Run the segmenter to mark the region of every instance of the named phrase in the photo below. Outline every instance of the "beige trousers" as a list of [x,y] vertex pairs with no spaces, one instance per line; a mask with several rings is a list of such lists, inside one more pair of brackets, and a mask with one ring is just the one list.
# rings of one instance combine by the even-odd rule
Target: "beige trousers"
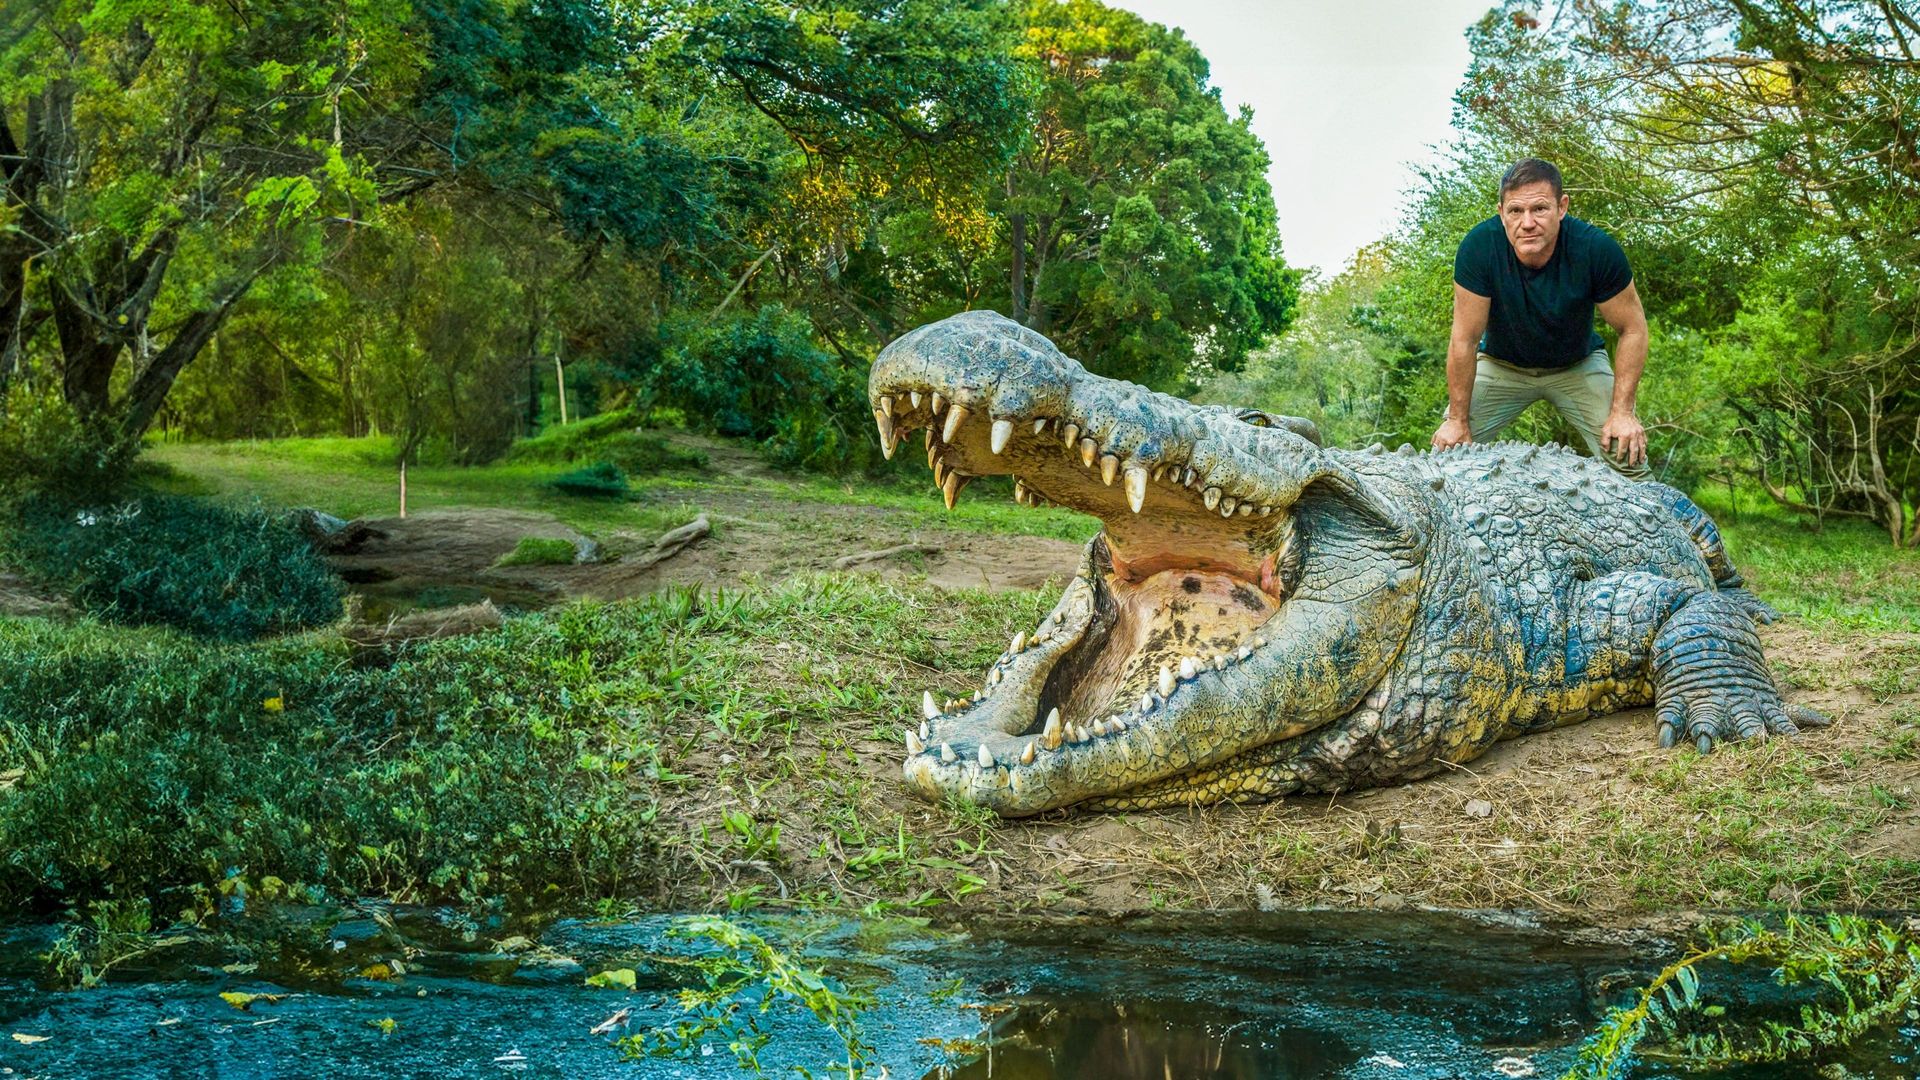
[[1584,360],[1565,368],[1548,370],[1520,368],[1483,353],[1479,353],[1470,406],[1469,426],[1475,442],[1493,442],[1524,410],[1537,401],[1546,400],[1579,432],[1590,454],[1631,479],[1646,480],[1652,476],[1644,463],[1629,467],[1603,449],[1599,435],[1611,408],[1615,377],[1605,348],[1590,353]]

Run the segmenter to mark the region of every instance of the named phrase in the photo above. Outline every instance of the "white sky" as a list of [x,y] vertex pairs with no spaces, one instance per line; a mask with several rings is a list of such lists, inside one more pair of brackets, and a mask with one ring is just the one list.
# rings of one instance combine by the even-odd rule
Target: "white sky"
[[1470,61],[1463,31],[1494,4],[1486,0],[1108,0],[1153,22],[1180,27],[1210,62],[1211,79],[1231,114],[1243,102],[1254,109],[1253,128],[1269,149],[1283,251],[1289,266],[1316,266],[1330,274],[1339,271],[1358,248],[1384,235],[1396,224],[1414,175],[1408,165],[1436,160],[1433,150],[1449,141],[1452,100]]

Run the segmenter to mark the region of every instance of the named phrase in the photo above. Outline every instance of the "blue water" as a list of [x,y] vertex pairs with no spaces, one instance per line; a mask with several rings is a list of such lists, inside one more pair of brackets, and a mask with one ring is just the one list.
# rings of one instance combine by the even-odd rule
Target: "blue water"
[[[853,922],[761,921],[756,928],[877,999],[859,1028],[871,1051],[867,1076],[1037,1078],[1397,1078],[1559,1076],[1599,1016],[1660,966],[1662,945],[1559,932],[1508,917],[1307,912],[1111,921],[995,922],[958,934]],[[674,920],[661,916],[614,924],[563,922],[503,950],[494,936],[443,912],[381,912],[316,929],[301,946],[248,950],[204,939],[117,966],[105,984],[87,991],[43,987],[46,931],[21,930],[0,939],[0,1077],[64,1078],[735,1077],[744,1075],[719,1037],[674,1058],[627,1060],[614,1040],[683,1018],[673,994],[693,978],[683,961],[706,950],[667,933]],[[763,1017],[772,1037],[760,1055],[767,1076],[822,1075],[845,1048],[809,1016],[785,1007]],[[1920,1031],[1883,1036],[1849,1061],[1850,1077],[1914,1077]],[[1778,998],[1762,971],[1710,973],[1709,992],[1732,1003]],[[631,967],[635,990],[588,988],[587,974]],[[218,996],[223,991],[283,994],[240,1011]],[[399,961],[405,973],[388,981],[355,976],[371,964]],[[1737,1074],[1753,1078],[1812,1076],[1799,1066]],[[624,1009],[628,1014],[602,1035],[591,1030]],[[1645,1065],[1636,1078],[1674,1075]]]

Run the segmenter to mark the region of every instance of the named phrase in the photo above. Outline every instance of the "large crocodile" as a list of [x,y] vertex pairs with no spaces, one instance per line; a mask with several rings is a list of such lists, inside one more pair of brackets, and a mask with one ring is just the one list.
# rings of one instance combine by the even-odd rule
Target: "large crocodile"
[[1742,588],[1710,519],[1676,489],[1632,481],[1565,449],[1506,443],[1427,453],[1323,449],[1310,422],[1251,410],[1199,405],[1091,374],[1039,334],[990,312],[970,312],[915,330],[884,349],[871,370],[870,399],[889,456],[909,431],[924,427],[929,463],[950,507],[973,477],[1012,474],[1016,501],[1074,507],[1104,522],[1056,607],[1032,634],[1020,633],[964,702],[923,700],[926,720],[907,732],[906,781],[927,798],[959,797],[1014,817],[1061,807],[1142,808],[1361,788],[1418,779],[1478,756],[1497,740],[1655,702],[1660,744],[1691,743],[1704,753],[1716,742],[1791,733],[1820,715],[1781,701],[1754,629],[1774,614]]

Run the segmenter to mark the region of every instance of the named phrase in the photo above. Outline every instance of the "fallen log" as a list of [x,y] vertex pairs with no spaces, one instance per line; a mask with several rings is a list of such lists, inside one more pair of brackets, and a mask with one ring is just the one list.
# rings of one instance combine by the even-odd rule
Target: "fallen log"
[[677,554],[687,547],[711,533],[711,524],[707,514],[702,514],[693,521],[670,531],[659,538],[647,551],[620,559],[621,563],[637,570],[645,570]]
[[837,570],[845,570],[868,563],[875,562],[907,554],[939,554],[942,550],[941,546],[932,544],[915,542],[901,544],[886,548],[844,556],[834,561],[833,568]]

